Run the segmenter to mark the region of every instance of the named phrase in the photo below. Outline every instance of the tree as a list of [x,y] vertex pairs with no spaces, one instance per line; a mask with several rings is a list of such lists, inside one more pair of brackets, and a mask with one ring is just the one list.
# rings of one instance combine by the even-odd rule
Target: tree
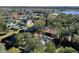
[[52,13],[49,13],[47,18],[48,20],[48,26],[50,26],[54,25],[54,20],[57,16]]
[[32,35],[34,34],[28,33],[20,33],[16,35],[16,39],[17,39],[15,46],[16,45],[20,46],[18,47],[23,49],[27,52],[43,52],[44,48],[44,45],[42,44],[40,39],[34,39],[36,38]]
[[0,53],[7,53],[7,51],[4,45],[0,43]]
[[30,53],[30,50],[34,49],[32,48],[35,44],[33,38],[33,36],[29,33],[18,33],[16,36],[17,41],[16,42],[15,46],[18,46],[20,48],[26,50],[24,51],[29,51]]
[[4,20],[1,19],[0,22],[0,32],[3,31],[1,32],[5,31],[6,27],[6,25],[4,21]]
[[67,47],[63,48],[65,47],[61,47],[57,49],[56,48],[56,53],[76,53],[77,52],[74,48],[70,47]]
[[39,28],[44,28],[45,26],[45,21],[43,20],[37,20],[35,23],[35,25]]
[[13,47],[9,49],[8,52],[11,53],[20,53],[22,51],[18,48]]
[[65,49],[64,53],[76,53],[77,52],[74,48],[70,47],[65,47]]
[[1,10],[0,11],[0,32],[5,32],[9,31],[4,20],[3,16],[2,16],[4,12]]
[[54,42],[51,42],[51,41],[47,43],[46,46],[45,52],[54,53],[55,53],[56,48]]
[[38,53],[44,53],[46,46],[45,48],[45,44],[44,46],[40,39],[36,39],[36,44],[34,49],[35,50],[31,52]]
[[53,21],[51,20],[55,19],[56,16],[58,16],[54,14],[56,13],[51,13],[53,12],[49,13],[47,19],[48,17],[48,21]]
[[[77,22],[78,20],[76,19],[76,16],[74,15],[69,14],[68,16],[67,14],[63,14],[63,13],[61,13],[53,20],[54,22],[52,22],[54,24],[54,27],[56,28],[56,34],[58,38],[62,39],[62,38],[67,38],[69,41],[70,39],[68,39],[68,38],[70,38],[70,37],[72,38],[72,37],[74,34],[77,34],[78,35],[79,26],[78,27],[79,23]],[[78,18],[78,17],[77,17]],[[76,20],[77,20],[77,21]],[[73,22],[74,21],[74,22]]]
[[32,47],[29,45],[33,45],[33,40],[34,42],[33,38],[34,39],[33,35],[30,33],[26,33],[28,32],[24,33],[20,33],[16,34],[16,40],[17,38],[16,44],[19,46],[23,46],[23,47],[28,46]]
[[57,49],[56,48],[56,53],[64,53],[64,49],[65,48],[61,47]]

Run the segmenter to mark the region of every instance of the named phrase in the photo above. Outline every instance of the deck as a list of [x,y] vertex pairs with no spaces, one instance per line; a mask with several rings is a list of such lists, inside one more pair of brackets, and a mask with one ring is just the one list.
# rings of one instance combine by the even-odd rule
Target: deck
[[0,42],[3,38],[4,39],[15,34],[19,33],[22,29],[20,29],[16,31],[11,31],[8,33],[2,36],[0,36]]

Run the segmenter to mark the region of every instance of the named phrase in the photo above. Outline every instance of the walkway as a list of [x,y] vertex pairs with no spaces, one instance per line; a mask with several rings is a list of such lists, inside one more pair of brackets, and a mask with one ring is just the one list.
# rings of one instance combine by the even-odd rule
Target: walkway
[[23,30],[21,29],[20,29],[16,31],[11,31],[5,35],[1,36],[0,37],[0,42],[3,38],[4,39],[15,34],[19,33],[19,31]]

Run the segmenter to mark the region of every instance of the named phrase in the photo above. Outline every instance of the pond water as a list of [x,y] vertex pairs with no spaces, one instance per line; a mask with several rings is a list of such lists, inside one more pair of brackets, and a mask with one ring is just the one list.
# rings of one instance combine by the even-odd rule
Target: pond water
[[10,36],[1,41],[1,43],[5,43],[6,49],[8,49],[12,47],[14,46],[12,45],[16,42],[16,38],[15,35],[11,35],[13,36]]
[[62,13],[69,14],[79,14],[79,11],[61,11]]

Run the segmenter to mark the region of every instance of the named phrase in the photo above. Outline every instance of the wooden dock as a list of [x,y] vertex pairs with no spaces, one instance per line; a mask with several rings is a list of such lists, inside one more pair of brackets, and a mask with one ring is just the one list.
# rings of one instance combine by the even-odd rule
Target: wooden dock
[[16,31],[11,31],[8,33],[2,36],[0,36],[0,42],[3,38],[4,39],[15,34],[19,33],[19,31],[23,30],[21,29],[20,29]]

